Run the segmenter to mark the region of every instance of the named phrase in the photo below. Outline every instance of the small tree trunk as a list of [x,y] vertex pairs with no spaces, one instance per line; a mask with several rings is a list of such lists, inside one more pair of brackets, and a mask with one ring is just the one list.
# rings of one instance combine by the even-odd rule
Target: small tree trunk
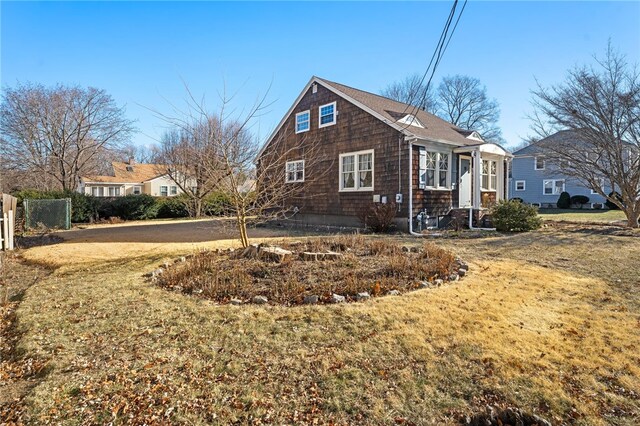
[[194,201],[194,214],[196,218],[200,218],[202,215],[202,199],[200,198],[195,198]]
[[624,209],[625,214],[627,219],[627,226],[631,228],[639,228],[640,226],[639,220],[640,212],[640,206],[631,206]]
[[237,223],[240,235],[240,239],[242,247],[244,248],[248,247],[249,244],[247,230],[246,215],[242,212],[239,211],[236,216],[237,216]]

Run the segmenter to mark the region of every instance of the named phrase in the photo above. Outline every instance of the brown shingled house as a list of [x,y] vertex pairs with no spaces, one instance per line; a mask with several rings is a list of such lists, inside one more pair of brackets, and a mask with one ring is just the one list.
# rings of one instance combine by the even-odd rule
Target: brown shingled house
[[497,201],[508,197],[507,172],[511,154],[498,145],[485,142],[477,132],[461,129],[429,113],[381,96],[313,76],[264,145],[257,160],[276,145],[291,147],[313,141],[323,153],[322,160],[305,169],[304,150],[294,150],[283,169],[283,179],[291,184],[302,185],[299,197],[290,201],[298,213],[292,219],[308,224],[358,226],[357,212],[373,203],[397,203],[396,225],[411,232],[429,227],[441,227],[450,222],[450,213],[457,209],[473,209],[477,213]]
[[167,166],[158,164],[140,164],[130,158],[129,162],[112,162],[112,175],[82,177],[79,192],[99,197],[114,197],[135,194],[146,194],[154,196],[176,196],[183,192],[173,179],[168,175]]

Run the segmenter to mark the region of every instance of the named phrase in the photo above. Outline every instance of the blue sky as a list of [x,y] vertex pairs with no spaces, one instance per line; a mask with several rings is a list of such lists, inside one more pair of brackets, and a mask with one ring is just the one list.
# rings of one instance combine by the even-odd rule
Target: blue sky
[[[128,117],[137,121],[138,133],[132,142],[145,145],[159,138],[165,126],[147,108],[169,113],[171,104],[180,105],[185,97],[183,79],[195,95],[204,95],[213,110],[218,103],[218,94],[226,86],[228,92],[238,92],[233,104],[239,112],[269,88],[268,99],[272,104],[255,129],[264,139],[277,124],[312,74],[375,93],[391,82],[412,73],[424,71],[450,8],[451,2],[327,2],[323,3],[123,2],[4,2],[0,3],[1,23],[1,82],[3,86],[30,81],[50,85],[58,83],[100,87],[108,91],[119,104],[126,104]],[[470,1],[434,80],[446,75],[464,74],[479,78],[501,105],[500,125],[508,144],[518,144],[529,128],[525,115],[530,109],[530,92],[537,78],[544,86],[562,81],[569,67],[592,62],[592,54],[604,52],[608,38],[632,62],[640,63],[640,2],[490,2]]]

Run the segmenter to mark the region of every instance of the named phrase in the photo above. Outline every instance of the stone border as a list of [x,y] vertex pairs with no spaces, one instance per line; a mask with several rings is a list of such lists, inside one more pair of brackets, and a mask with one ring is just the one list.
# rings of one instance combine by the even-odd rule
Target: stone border
[[[254,258],[279,263],[296,257],[294,252],[279,247],[266,244],[251,244],[249,247],[237,250],[233,248],[223,249],[215,249],[207,252],[218,254],[228,254],[230,258],[236,259],[247,258]],[[454,261],[457,271],[451,274],[445,279],[436,279],[432,281],[420,281],[416,290],[440,287],[447,282],[455,282],[466,276],[469,272],[469,265],[457,256]],[[297,253],[297,259],[304,261],[333,261],[341,259],[344,254],[330,251],[324,252],[305,252]],[[156,269],[142,275],[150,280],[154,285],[167,268],[179,263],[184,263],[195,255],[191,254],[177,258],[172,262],[165,262]],[[353,299],[357,302],[362,302],[373,298],[369,292],[361,292],[354,295],[348,295],[332,294],[328,304],[334,304],[347,303],[347,298]],[[238,306],[247,304],[266,305],[269,301],[265,295],[257,295],[252,297],[250,301],[244,301],[235,297],[229,301],[229,305]],[[319,304],[321,299],[319,295],[306,295],[303,301],[303,305],[314,305]],[[401,246],[401,250],[406,253],[419,253],[423,251],[418,247]],[[405,294],[395,289],[389,291],[386,295],[375,297],[400,296]],[[404,293],[409,293],[415,290],[410,290]]]

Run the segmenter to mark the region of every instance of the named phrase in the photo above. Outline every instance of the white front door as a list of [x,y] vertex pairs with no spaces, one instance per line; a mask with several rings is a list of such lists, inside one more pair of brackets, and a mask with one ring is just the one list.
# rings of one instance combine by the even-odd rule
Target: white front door
[[471,157],[464,157],[460,156],[459,173],[459,206],[460,208],[472,206],[472,186],[471,163]]

